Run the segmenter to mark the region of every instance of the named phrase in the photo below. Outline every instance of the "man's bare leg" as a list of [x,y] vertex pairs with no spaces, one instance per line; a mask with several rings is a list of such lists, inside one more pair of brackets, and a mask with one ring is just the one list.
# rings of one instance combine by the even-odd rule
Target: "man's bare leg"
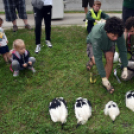
[[90,70],[91,69],[94,64],[95,66],[95,61],[94,57],[95,56],[91,57],[89,63],[87,65],[87,69]]
[[17,21],[15,20],[11,22],[14,24],[12,25],[17,25]]
[[113,58],[114,54],[113,52],[107,52],[105,53],[106,59],[106,63],[105,67],[106,75],[107,79],[108,79],[112,71],[113,67],[113,60],[114,56]]
[[87,14],[88,10],[88,7],[84,7],[85,14]]

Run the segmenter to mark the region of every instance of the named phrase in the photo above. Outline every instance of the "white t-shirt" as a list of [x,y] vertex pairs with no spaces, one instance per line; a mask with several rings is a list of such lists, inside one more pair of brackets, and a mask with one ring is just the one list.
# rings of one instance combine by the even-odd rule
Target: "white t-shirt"
[[52,5],[52,0],[42,0],[44,1],[44,5]]
[[0,27],[0,45],[1,43],[0,48],[2,46],[6,46],[7,44],[7,38],[2,27]]

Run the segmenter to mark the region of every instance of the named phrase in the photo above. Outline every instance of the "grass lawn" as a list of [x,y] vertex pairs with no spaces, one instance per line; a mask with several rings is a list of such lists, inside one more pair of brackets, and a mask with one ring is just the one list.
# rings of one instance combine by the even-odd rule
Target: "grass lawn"
[[[35,45],[35,41],[34,30],[30,31],[24,30],[20,30],[14,34],[11,30],[5,31],[9,42],[9,47],[12,48],[12,44],[15,39],[20,38],[24,40],[27,48],[36,59],[35,69],[38,71],[34,74],[29,70],[25,70],[20,72],[19,77],[14,78],[12,73],[9,69],[9,65],[6,65],[2,57],[0,59],[0,134],[130,134],[134,133],[134,118],[133,120],[134,113],[125,107],[125,93],[129,90],[134,90],[134,79],[128,82],[123,82],[120,84],[118,84],[112,72],[110,81],[115,88],[115,91],[113,95],[109,94],[102,86],[100,77],[98,75],[96,84],[90,84],[89,79],[89,73],[86,69],[86,65],[88,58],[86,52],[86,38],[87,34],[85,28],[76,26],[69,27],[52,27],[52,40],[53,48],[49,48],[45,45],[44,32],[43,30],[41,41],[43,46],[41,51],[38,55],[34,53]],[[61,123],[53,123],[50,118],[48,106],[50,102],[53,98],[63,96],[67,102],[69,114],[68,117],[67,122],[64,127],[64,130],[61,130]],[[87,98],[91,101],[93,110],[93,115],[85,125],[81,126],[76,129],[76,125],[77,121],[75,117],[74,112],[73,106],[77,97],[81,97],[79,96]],[[114,124],[112,122],[110,118],[104,115],[103,110],[106,103],[111,100],[115,101],[118,105],[120,109],[120,114],[117,118]],[[120,76],[121,72],[118,68],[118,76]],[[91,70],[96,72],[96,66]]]

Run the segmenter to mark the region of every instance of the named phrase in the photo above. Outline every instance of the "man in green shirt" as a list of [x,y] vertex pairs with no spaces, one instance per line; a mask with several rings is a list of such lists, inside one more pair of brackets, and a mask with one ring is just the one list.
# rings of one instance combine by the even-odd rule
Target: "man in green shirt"
[[[89,61],[87,64],[87,69],[90,70],[95,63],[97,67],[99,73],[102,78],[102,83],[105,88],[111,93],[115,92],[114,91],[114,89],[110,83],[108,79],[112,71],[113,65],[113,60],[115,48],[115,42],[116,42],[118,47],[122,63],[123,67],[124,67],[122,73],[121,77],[124,78],[128,77],[127,76],[127,66],[128,62],[127,57],[127,51],[123,34],[124,28],[122,20],[118,18],[114,17],[107,19],[106,24],[98,24],[94,26],[92,30],[89,34],[87,38],[87,53],[90,60]],[[102,52],[104,52],[106,60],[105,70],[104,68],[102,60]]]

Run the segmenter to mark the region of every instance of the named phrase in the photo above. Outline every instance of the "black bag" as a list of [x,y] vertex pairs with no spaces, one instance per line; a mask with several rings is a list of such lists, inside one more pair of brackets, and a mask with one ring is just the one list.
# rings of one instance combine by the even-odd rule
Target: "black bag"
[[42,9],[43,5],[44,7],[44,2],[41,0],[32,0],[31,3],[33,7],[40,9]]

